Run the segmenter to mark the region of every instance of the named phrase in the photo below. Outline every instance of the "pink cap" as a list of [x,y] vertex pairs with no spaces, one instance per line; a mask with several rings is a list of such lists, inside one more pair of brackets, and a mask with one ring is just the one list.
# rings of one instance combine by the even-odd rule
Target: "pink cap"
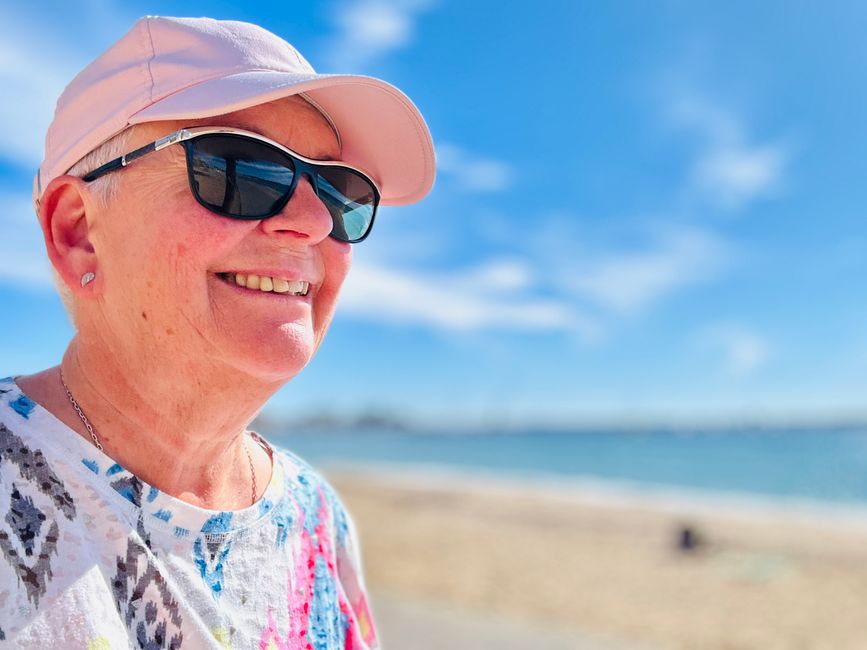
[[129,32],[77,75],[61,94],[46,136],[44,160],[34,180],[34,200],[38,200],[49,181],[65,173],[85,155],[131,124],[163,120],[189,119],[220,115],[302,92],[331,122],[341,139],[341,160],[365,171],[379,184],[384,205],[401,205],[418,201],[429,192],[435,177],[435,159],[430,133],[418,109],[400,90],[385,82],[368,76],[316,74],[310,64],[286,41],[258,26],[249,23],[201,18],[148,17],[138,19]]

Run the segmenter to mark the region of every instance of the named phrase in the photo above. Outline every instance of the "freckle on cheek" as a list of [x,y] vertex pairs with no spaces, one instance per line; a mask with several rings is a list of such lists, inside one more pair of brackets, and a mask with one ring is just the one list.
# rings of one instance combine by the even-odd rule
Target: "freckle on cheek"
[[167,328],[166,330],[166,334],[169,335],[174,335],[175,331],[171,328]]
[[146,313],[147,312],[142,311],[141,313],[141,317],[145,320],[149,319]]

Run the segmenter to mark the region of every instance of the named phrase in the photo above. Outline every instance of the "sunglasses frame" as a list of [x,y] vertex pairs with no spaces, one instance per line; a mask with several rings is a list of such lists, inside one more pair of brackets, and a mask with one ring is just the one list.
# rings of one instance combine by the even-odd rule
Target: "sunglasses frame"
[[[110,172],[127,166],[136,160],[148,154],[175,144],[183,144],[187,163],[190,191],[199,203],[211,212],[227,218],[250,221],[270,218],[279,213],[286,205],[293,195],[300,177],[307,175],[315,192],[319,196],[317,178],[319,170],[326,167],[335,167],[349,170],[368,182],[374,193],[373,213],[368,226],[363,235],[357,239],[347,240],[332,236],[336,240],[351,243],[358,243],[364,240],[371,232],[381,197],[380,190],[376,182],[360,169],[340,161],[318,160],[305,157],[293,151],[280,143],[254,132],[232,127],[217,127],[207,126],[182,128],[151,143],[127,153],[96,168],[82,177],[83,181],[90,182]],[[264,216],[246,217],[229,214],[218,210],[204,202],[194,188],[191,145],[197,137],[220,134],[255,140],[278,150],[291,158],[295,167],[292,182],[285,198],[275,206],[272,212]]]

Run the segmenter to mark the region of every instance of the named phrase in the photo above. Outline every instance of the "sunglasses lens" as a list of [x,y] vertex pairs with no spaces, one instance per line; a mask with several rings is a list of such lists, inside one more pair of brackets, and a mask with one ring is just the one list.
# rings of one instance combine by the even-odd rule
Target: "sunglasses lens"
[[372,225],[377,201],[376,191],[369,181],[363,176],[347,168],[326,166],[320,169],[317,181],[320,199],[325,204],[332,216],[334,225],[331,236],[342,241],[355,242],[364,238]]
[[[190,183],[196,199],[203,205],[217,214],[238,219],[259,219],[273,216],[287,202],[296,171],[296,164],[291,156],[270,145],[241,135],[220,134],[198,136],[184,143],[188,152]],[[304,164],[302,171],[315,168],[318,196],[331,214],[333,225],[331,236],[338,240],[352,243],[362,240],[370,230],[378,201],[378,193],[368,178],[353,170],[342,166]]]
[[295,174],[293,160],[281,151],[244,137],[218,134],[201,136],[189,142],[192,150],[190,172],[193,190],[197,200],[213,211],[225,216],[244,219],[255,219],[270,216],[281,202],[285,200]]

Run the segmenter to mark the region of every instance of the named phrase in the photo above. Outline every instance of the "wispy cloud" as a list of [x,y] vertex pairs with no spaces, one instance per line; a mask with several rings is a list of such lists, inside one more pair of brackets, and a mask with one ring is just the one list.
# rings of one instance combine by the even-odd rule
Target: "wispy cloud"
[[703,347],[709,348],[722,355],[722,362],[723,368],[728,374],[738,377],[745,376],[754,372],[764,366],[770,356],[770,346],[765,337],[739,324],[726,322],[710,326],[700,333],[699,340]]
[[355,0],[341,3],[334,11],[336,32],[325,44],[325,63],[334,71],[360,71],[390,52],[410,45],[414,37],[415,23],[419,14],[428,9],[434,4],[432,0]]
[[596,258],[567,262],[573,270],[562,275],[564,283],[576,294],[614,312],[633,313],[646,309],[683,287],[700,283],[714,277],[727,262],[727,250],[721,239],[709,232],[692,228],[670,231],[654,240],[648,241],[638,250],[620,251],[612,250]]
[[535,240],[528,241],[524,255],[491,258],[460,269],[436,272],[420,271],[409,263],[395,264],[382,259],[357,261],[344,288],[340,307],[350,313],[380,322],[418,325],[449,331],[559,331],[575,333],[584,343],[594,343],[606,337],[625,318],[637,317],[688,286],[713,280],[729,262],[729,248],[723,240],[709,232],[695,228],[663,230],[648,236],[640,245],[628,248],[611,245],[601,253],[573,242],[565,248],[541,240],[564,235],[562,227],[546,230],[542,223]]
[[732,264],[734,253],[729,242],[710,228],[678,224],[663,217],[628,219],[591,220],[566,213],[533,216],[520,230],[505,222],[487,230],[520,243],[552,286],[580,304],[612,319],[637,316],[656,307],[659,303],[687,288],[714,281]]
[[11,4],[0,9],[0,60],[10,64],[0,66],[0,80],[7,100],[0,103],[0,140],[3,144],[2,156],[12,163],[34,170],[41,160],[46,130],[52,119],[56,101],[65,87],[81,69],[111,41],[120,37],[133,21],[119,15],[111,4],[97,0],[90,0],[83,7],[74,32],[69,32],[61,21],[43,21],[39,12],[17,12]]
[[752,142],[742,122],[731,112],[695,93],[677,91],[668,106],[670,117],[677,127],[693,131],[700,139],[700,152],[691,172],[690,181],[692,190],[709,199],[715,206],[728,210],[738,210],[758,199],[772,197],[780,192],[783,186],[786,168],[791,158],[791,149],[784,141]]
[[16,194],[0,193],[0,205],[4,206],[0,214],[0,232],[4,233],[0,240],[0,281],[42,289],[53,287],[50,265],[45,251],[41,233],[29,194]]
[[453,331],[493,330],[535,332],[558,331],[576,332],[586,338],[596,335],[597,325],[593,320],[579,313],[565,300],[553,298],[539,298],[524,291],[531,282],[532,270],[524,264],[513,260],[497,260],[459,271],[434,273],[402,269],[367,263],[356,264],[344,285],[339,308],[345,312],[382,322],[422,325]]
[[436,150],[437,156],[437,169],[439,174],[452,178],[457,185],[464,190],[478,192],[496,192],[504,190],[512,183],[513,173],[509,165],[503,162],[475,155],[454,144],[449,143],[437,144]]
[[[3,143],[3,156],[14,163],[35,169],[41,159],[45,134],[52,117],[57,97],[75,73],[75,66],[68,63],[75,55],[59,56],[55,53],[46,52],[34,46],[31,36],[16,29],[11,29],[8,24],[0,29],[0,60],[16,63],[0,67],[0,82],[3,86],[6,96],[15,100],[0,102],[0,139]],[[6,22],[0,19],[0,26]]]

